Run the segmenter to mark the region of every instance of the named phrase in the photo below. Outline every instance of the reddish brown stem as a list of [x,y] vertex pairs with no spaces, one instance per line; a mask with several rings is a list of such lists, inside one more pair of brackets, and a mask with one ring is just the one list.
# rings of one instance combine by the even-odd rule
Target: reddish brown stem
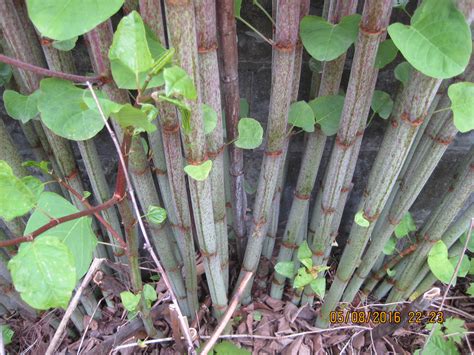
[[2,54],[0,54],[0,62],[8,64],[18,68],[33,72],[39,75],[53,77],[61,78],[67,80],[80,83],[84,83],[88,81],[99,84],[103,84],[107,82],[108,78],[101,76],[90,76],[92,77],[71,74],[62,72],[55,71],[33,65],[14,58],[9,57]]
[[120,200],[118,196],[114,195],[111,199],[102,204],[83,211],[82,211],[62,217],[55,219],[50,220],[50,222],[37,229],[31,233],[27,235],[20,237],[0,242],[0,247],[6,247],[11,246],[25,242],[31,241],[38,236],[48,230],[60,224],[77,219],[82,217],[91,215],[101,211],[105,209],[109,208],[115,204]]

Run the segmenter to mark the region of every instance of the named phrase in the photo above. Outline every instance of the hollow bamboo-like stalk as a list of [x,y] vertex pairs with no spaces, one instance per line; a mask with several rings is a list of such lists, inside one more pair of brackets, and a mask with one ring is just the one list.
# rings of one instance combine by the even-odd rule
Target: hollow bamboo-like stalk
[[[319,128],[315,128],[314,132],[307,134],[307,140],[296,187],[295,196],[293,200],[278,257],[278,262],[284,262],[290,260],[294,250],[297,246],[295,240],[299,233],[300,228],[307,228],[302,222],[309,207],[309,203],[312,191],[315,183],[326,141],[326,137]],[[325,63],[319,89],[319,96],[325,96],[337,94],[342,76],[346,54],[343,54],[335,60]],[[333,23],[338,23],[342,17],[352,14],[355,11],[356,1],[352,0],[347,2],[340,1],[332,5],[329,14],[329,21]],[[281,300],[285,277],[275,273],[272,283],[271,297]]]
[[224,170],[224,146],[222,116],[221,94],[217,50],[216,15],[216,5],[214,0],[196,0],[195,5],[198,53],[199,61],[199,71],[201,82],[202,102],[210,106],[217,114],[217,124],[213,131],[206,136],[207,140],[207,154],[213,161],[213,167],[209,176],[211,184],[214,221],[216,233],[219,254],[221,261],[221,270],[226,288],[228,290],[229,276],[229,258],[225,198],[225,187],[223,183],[225,177]]
[[[286,0],[279,0],[278,5],[276,22],[275,43],[273,52],[272,75],[272,87],[267,130],[266,135],[267,141],[258,184],[254,208],[254,213],[247,246],[239,279],[243,277],[246,271],[255,272],[258,265],[265,237],[268,229],[271,212],[271,208],[282,160],[282,154],[285,146],[289,106],[292,98],[292,86],[294,71],[295,52],[299,21],[300,3]],[[248,303],[251,285],[245,291],[243,301]]]
[[[168,235],[165,236],[157,235],[156,230],[152,232],[152,239],[154,246],[173,285],[182,310],[185,314],[189,315],[183,279],[179,269],[179,264],[176,258],[171,241]],[[107,59],[108,50],[112,42],[112,25],[110,21],[106,21],[93,30],[86,34],[87,43],[92,64],[95,72],[104,75],[110,75],[110,65]],[[133,182],[138,185],[139,181],[143,181],[141,187],[145,186],[147,190],[137,188],[137,192],[138,198],[142,207],[145,211],[150,203],[159,202],[156,190],[152,184],[153,182],[148,166],[142,170],[144,164],[148,164],[146,156],[140,141],[138,139],[138,144],[134,143],[137,148],[134,154],[130,154],[130,164],[135,164],[135,169],[132,173]],[[103,86],[103,89],[112,100],[121,103],[129,103],[127,91],[119,90],[113,81]],[[137,171],[143,171],[142,176],[137,176]]]
[[[143,291],[143,284],[140,270],[139,257],[139,249],[138,230],[135,224],[135,219],[129,203],[124,203],[120,202],[118,206],[124,226],[127,244],[127,252],[129,264],[131,285],[133,293],[137,294]],[[154,326],[143,293],[141,293],[140,299],[139,310],[148,336],[153,337],[157,336],[157,331]]]
[[[269,259],[272,257],[278,227],[281,195],[286,179],[286,174],[288,167],[287,155],[291,137],[287,140],[283,149],[282,160],[274,196],[273,201],[272,212],[268,230],[265,240],[262,254]],[[301,41],[299,38],[296,45],[293,74],[292,89],[292,95],[291,102],[297,102],[301,76],[303,53],[303,46]],[[309,13],[309,8],[310,4],[308,0],[300,0],[300,10],[299,14],[300,20]],[[288,129],[292,129],[289,126]]]
[[410,286],[410,284],[422,267],[433,244],[440,240],[443,234],[464,204],[472,192],[474,177],[474,147],[472,147],[463,160],[457,170],[454,181],[440,204],[432,214],[433,218],[430,219],[420,233],[424,240],[415,253],[410,256],[406,267],[401,278],[397,281],[386,302],[398,302]]
[[[188,74],[192,78],[197,91],[197,97],[196,101],[184,100],[190,109],[190,125],[191,129],[187,132],[181,130],[186,158],[188,164],[202,164],[208,160],[201,103],[201,82],[199,74],[199,70],[194,7],[192,2],[188,0],[166,0],[166,14],[170,43],[176,50],[176,61]],[[227,303],[227,294],[223,276],[221,272],[221,262],[218,251],[218,245],[215,227],[212,199],[211,182],[209,178],[203,181],[199,181],[188,178],[195,225],[201,251],[204,258],[204,263],[207,280],[215,312],[218,317],[223,313]]]
[[[237,125],[238,125],[240,110],[240,100],[238,74],[238,53],[236,23],[234,11],[234,0],[220,0],[216,2],[216,7],[218,34],[218,53],[220,60],[220,69],[221,91],[226,122],[227,141],[234,141],[238,136]],[[243,151],[231,143],[228,147],[228,149],[230,159],[229,170],[231,181],[233,221],[233,228],[236,239],[238,253],[241,259],[245,251],[246,239],[246,223],[245,219],[247,207],[247,199],[244,187],[244,174]]]
[[[391,10],[391,1],[365,1],[358,39],[356,45],[353,63],[339,129],[329,163],[324,182],[321,205],[315,206],[317,210],[315,235],[319,238],[330,240],[331,227],[346,175],[353,175],[353,171],[347,171],[350,164],[350,159],[354,159],[353,150],[357,152],[359,147],[357,136],[364,134],[360,130],[361,124],[366,120],[369,110],[371,100],[375,85],[376,70],[374,70],[374,64],[379,44],[384,35],[384,30],[388,23]],[[335,296],[326,295],[321,315],[318,319],[319,325],[327,325],[329,313],[334,307],[340,296]],[[313,238],[313,244],[317,238]]]
[[[374,260],[381,252],[397,225],[414,202],[434,170],[446,150],[458,132],[454,124],[451,111],[439,111],[432,116],[421,137],[413,156],[403,169],[405,172],[400,180],[399,185],[388,213],[376,222],[372,235],[377,236],[371,242],[356,272],[343,296],[344,301],[350,303],[373,266]],[[474,54],[466,71],[459,79],[468,81],[473,79],[474,73]],[[439,100],[437,108],[442,109],[450,106],[450,100],[446,93],[447,85],[443,89],[444,94]],[[419,95],[418,89],[414,95]],[[379,159],[386,159],[385,155]],[[384,167],[384,174],[388,171]],[[395,143],[400,146],[399,142]]]

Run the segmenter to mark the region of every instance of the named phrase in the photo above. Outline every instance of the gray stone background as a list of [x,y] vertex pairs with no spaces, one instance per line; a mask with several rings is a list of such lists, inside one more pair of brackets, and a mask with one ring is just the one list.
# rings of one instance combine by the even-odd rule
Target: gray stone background
[[[271,47],[240,22],[238,22],[239,74],[241,97],[248,100],[250,107],[250,116],[260,121],[265,129],[268,114],[271,80]],[[447,151],[411,210],[419,226],[437,204],[445,191],[454,166],[463,156],[473,142],[474,134],[459,134]],[[344,238],[349,231],[372,165],[378,152],[388,122],[376,117],[370,126],[366,129],[353,181],[354,187],[346,206],[339,234]],[[288,155],[289,163],[287,183],[283,192],[280,225],[284,226],[290,208],[304,146],[303,135],[299,134],[292,141]],[[113,186],[115,179],[116,159],[114,150],[110,140],[105,132],[101,132],[96,139],[97,147],[109,180]],[[271,37],[271,23],[250,1],[244,1],[242,16],[268,37]],[[17,122],[8,118],[1,102],[0,114],[25,160],[34,159]],[[263,154],[263,147],[252,151],[245,151],[245,165],[246,179],[251,186],[256,186]],[[377,89],[390,93],[393,99],[399,84],[393,75],[393,70],[397,64],[403,60],[400,53],[396,60],[381,71],[378,78]],[[305,53],[300,86],[299,100],[308,100],[311,75],[308,65],[309,56]],[[76,64],[81,73],[91,72],[87,52],[83,43],[79,43],[74,50]],[[334,140],[329,138],[319,171],[318,182],[322,177]],[[344,91],[349,78],[353,48],[350,48],[341,86]],[[409,22],[408,16],[401,11],[394,9],[391,21]],[[322,0],[318,0],[311,3],[311,14],[320,15],[322,10]],[[271,9],[271,0],[259,0],[267,9]],[[78,150],[74,149],[78,162],[84,172],[83,165]],[[253,208],[253,196],[249,196],[249,208]],[[413,10],[408,6],[408,11],[412,14]],[[362,13],[360,7],[357,13]]]

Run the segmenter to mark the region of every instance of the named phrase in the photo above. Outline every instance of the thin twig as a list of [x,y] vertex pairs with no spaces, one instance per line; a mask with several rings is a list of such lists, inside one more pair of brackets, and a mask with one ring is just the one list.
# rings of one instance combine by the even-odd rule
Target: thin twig
[[53,354],[62,338],[63,333],[71,316],[73,312],[76,308],[82,294],[84,290],[92,279],[95,273],[99,268],[102,263],[106,259],[94,259],[87,273],[76,292],[71,300],[61,321],[47,349],[45,354],[49,355]]
[[[127,169],[124,157],[121,150],[119,142],[106,117],[103,112],[102,108],[94,90],[90,82],[86,83],[92,95],[107,129],[111,137],[119,157],[120,166],[124,173],[124,177],[126,181],[127,188],[139,226],[146,243],[145,247],[150,254],[157,267],[158,272],[162,275],[162,278],[168,289],[172,301],[176,308],[176,312],[178,313],[181,329],[188,345],[188,350],[191,354],[195,354],[193,343],[189,328],[185,319],[180,309],[170,281],[151,245],[149,237],[140,214],[134,191]],[[126,131],[125,134],[129,134]]]
[[[222,339],[250,339],[273,340],[280,341],[286,339],[290,339],[298,337],[303,336],[314,334],[323,333],[342,330],[355,329],[369,330],[373,328],[361,326],[353,325],[351,326],[344,326],[326,329],[317,329],[315,330],[297,333],[280,336],[250,335],[252,334],[241,334],[221,335],[217,338]],[[174,339],[171,337],[167,338],[164,338],[145,341],[140,343],[140,345],[144,344],[146,345],[167,342],[171,341]],[[139,343],[131,343],[118,346],[112,350],[115,351],[132,347],[139,346]],[[202,336],[201,334],[200,339],[210,339],[212,336]]]
[[212,348],[227,325],[240,301],[241,297],[253,275],[253,272],[247,271],[236,291],[226,311],[219,324],[212,335],[210,339],[204,346],[201,352],[202,355],[207,355]]
[[81,338],[81,340],[77,351],[77,355],[79,355],[80,354],[83,343],[88,330],[100,305],[105,299],[105,297],[102,297],[97,304],[91,316],[87,325]]
[[78,75],[55,71],[33,65],[14,58],[9,57],[2,54],[0,54],[0,62],[6,63],[18,68],[33,72],[39,75],[51,77],[55,77],[64,79],[79,83],[84,83],[88,81],[90,82],[102,84],[106,82],[107,78],[100,76],[84,76]]
[[[115,196],[109,200],[104,203],[79,212],[58,218],[52,219],[46,224],[25,236],[9,239],[4,241],[0,241],[0,247],[6,247],[16,245],[25,242],[31,241],[38,236],[48,230],[60,224],[70,221],[97,213],[114,205],[119,199]],[[126,245],[121,246],[126,248]]]

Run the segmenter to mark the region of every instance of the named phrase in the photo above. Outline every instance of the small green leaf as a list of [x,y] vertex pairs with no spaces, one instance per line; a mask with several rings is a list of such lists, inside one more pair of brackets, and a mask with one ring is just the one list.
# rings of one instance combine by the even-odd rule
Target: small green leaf
[[262,318],[262,313],[258,311],[254,311],[253,313],[253,317],[254,321],[260,321]]
[[470,283],[468,288],[467,288],[466,292],[469,296],[474,297],[474,282]]
[[9,90],[4,90],[3,97],[5,108],[9,116],[24,123],[25,123],[32,119],[38,115],[38,104],[39,92],[38,90],[31,94],[27,96],[19,94],[15,91]]
[[[40,86],[41,89],[38,101],[38,108],[41,114],[41,119],[46,126],[59,136],[73,140],[86,140],[91,138],[97,134],[104,126],[104,122],[94,102],[94,106],[89,107],[84,99],[86,90],[81,89],[73,85],[70,81],[54,78],[42,79]],[[101,92],[97,91],[97,96],[101,99],[105,99],[105,95]]]
[[288,118],[288,122],[294,126],[302,129],[307,132],[313,132],[314,130],[315,119],[313,111],[311,107],[304,101],[300,101],[298,102],[294,102],[290,107]]
[[17,254],[9,261],[8,265],[13,281],[15,288],[20,294],[23,300],[35,309],[45,310],[51,308],[66,308],[76,283],[76,272],[73,255],[69,249],[64,243],[54,236],[49,235],[42,238],[37,238],[32,242],[22,243]]
[[148,208],[147,214],[146,215],[149,221],[154,224],[160,224],[164,222],[166,220],[167,216],[167,212],[164,208],[152,205],[151,204]]
[[312,258],[301,258],[303,259],[299,259],[301,263],[302,264],[309,270],[311,270],[313,266]]
[[[448,338],[446,339],[442,336],[438,335],[436,336],[432,336],[427,343],[423,346],[423,354],[444,355],[460,355],[453,340]],[[419,350],[415,350],[414,355],[421,355]]]
[[187,74],[185,70],[177,66],[173,66],[164,69],[163,74],[164,79],[165,83],[165,90],[166,96],[171,96],[175,95],[182,96],[190,100],[195,100],[197,97],[197,93],[192,78]]
[[300,261],[303,259],[312,257],[312,253],[308,245],[307,241],[303,241],[303,243],[298,247],[297,256]]
[[72,38],[67,40],[57,41],[53,41],[52,46],[57,49],[61,51],[68,51],[72,50],[75,46],[78,39],[78,37],[76,36]]
[[22,216],[30,211],[37,203],[40,195],[44,188],[44,187],[41,181],[31,176],[24,177],[20,179],[13,174],[13,171],[9,165],[4,161],[0,159],[0,216],[7,221],[9,221],[16,217]]
[[[159,58],[165,51],[151,30],[146,26],[138,13],[134,11],[122,18],[114,35],[113,42],[109,51],[109,58],[111,65],[112,75],[119,88],[128,89],[137,89],[143,86],[149,72],[155,64],[155,60]],[[163,85],[163,79],[162,75],[157,75],[152,78],[147,87],[151,88]]]
[[12,71],[11,66],[4,63],[0,63],[0,86],[2,86],[8,83],[10,80],[12,76]]
[[89,198],[91,196],[91,192],[87,191],[84,191],[83,194],[82,194],[85,199]]
[[464,335],[467,331],[464,320],[457,318],[451,317],[447,317],[443,324],[444,328],[445,326],[445,330],[444,332],[445,336],[449,336],[453,341],[459,344],[461,344],[464,337]]
[[454,122],[455,126],[460,132],[465,133],[473,129],[474,129],[474,83],[466,82],[461,82],[450,85],[448,89],[448,95],[451,101],[451,109],[453,113]]
[[396,58],[398,52],[398,48],[396,47],[391,39],[388,39],[380,43],[375,61],[375,67],[379,69],[383,68],[390,63]]
[[451,0],[424,0],[421,6],[417,8],[409,26],[399,23],[394,23],[387,28],[391,38],[408,62],[419,71],[428,76],[441,79],[453,77],[463,72],[468,63],[472,48],[471,31],[463,14],[459,11]]
[[396,66],[394,70],[394,74],[395,78],[401,82],[406,87],[408,84],[413,68],[408,62],[402,62]]
[[362,227],[364,227],[368,228],[370,225],[370,221],[367,220],[364,216],[364,214],[362,210],[357,212],[354,219],[355,223]]
[[149,121],[147,114],[141,110],[134,107],[130,104],[126,104],[116,113],[112,113],[113,119],[117,121],[121,127],[125,128],[130,127],[135,128],[135,133],[146,132],[151,133],[156,131],[157,127]]
[[210,134],[216,128],[218,119],[216,111],[213,108],[206,104],[202,104],[204,127],[205,134]]
[[142,295],[138,294],[136,295],[129,291],[125,291],[120,293],[120,297],[123,305],[125,309],[129,312],[136,312]]
[[26,3],[29,17],[37,29],[46,37],[57,40],[67,40],[88,32],[98,25],[106,20],[117,12],[123,4],[124,0],[109,0],[105,1],[99,0],[68,0],[67,2],[54,0],[27,0]]
[[319,296],[321,300],[324,299],[326,287],[326,279],[323,277],[319,278],[317,278],[311,281],[310,286],[313,291]]
[[386,271],[388,276],[392,278],[396,275],[396,270],[393,270],[389,268]]
[[291,261],[287,262],[278,262],[275,266],[275,271],[279,274],[286,277],[292,279],[295,274],[294,267],[294,263]]
[[240,103],[239,118],[248,117],[249,113],[249,104],[246,98],[240,98]]
[[[90,217],[82,217],[78,219],[59,224],[38,236],[35,240],[39,240],[45,237],[56,237],[68,247],[72,254],[75,267],[77,280],[79,280],[88,270],[93,257],[93,253],[97,244],[97,239],[92,229],[92,221]],[[24,233],[28,234],[48,223],[51,218],[59,218],[71,214],[79,212],[79,210],[67,200],[57,194],[50,192],[43,192],[39,198],[38,203],[38,207],[32,214],[27,223]]]
[[400,239],[406,236],[411,232],[417,231],[416,230],[416,225],[414,220],[412,216],[408,211],[403,217],[402,219],[396,227],[395,230],[395,236],[399,239]]
[[392,255],[394,252],[396,247],[397,241],[397,239],[392,236],[387,242],[384,247],[383,252],[386,255]]
[[375,90],[373,94],[371,106],[372,110],[380,116],[381,118],[386,119],[389,117],[392,111],[394,103],[389,94],[379,90]]
[[184,172],[192,178],[198,181],[203,181],[207,179],[211,170],[213,165],[211,160],[206,160],[206,161],[202,163],[199,165],[188,165],[184,167]]
[[47,175],[51,173],[51,170],[49,166],[50,164],[50,162],[44,161],[39,162],[33,161],[26,161],[22,163],[22,166],[27,167],[35,168],[40,170],[42,172]]
[[239,17],[241,16],[241,12],[242,0],[234,0],[234,16],[238,18]]
[[155,288],[148,284],[145,284],[143,290],[143,294],[144,298],[148,301],[153,302],[157,300],[157,294]]
[[12,341],[14,333],[14,331],[7,325],[0,325],[0,330],[2,337],[3,341],[3,345],[9,345]]
[[305,16],[302,20],[300,26],[300,34],[304,47],[312,57],[320,61],[329,61],[335,59],[345,52],[353,44],[357,37],[359,29],[360,15],[356,14],[354,15],[346,16],[341,19],[340,23],[336,24],[332,24],[321,17],[317,16]]
[[263,138],[263,129],[259,122],[254,119],[250,118],[240,118],[238,125],[238,138],[235,142],[236,146],[243,149],[254,149],[260,146],[262,142]]
[[449,283],[454,273],[454,268],[449,261],[448,256],[448,250],[444,242],[440,240],[433,245],[428,255],[428,264],[433,274],[441,281],[446,284]]
[[296,276],[294,280],[293,286],[294,288],[298,288],[303,287],[311,283],[311,282],[314,278],[312,274],[307,271],[305,267],[300,267],[302,268],[299,268]]
[[338,130],[341,116],[344,104],[344,96],[340,95],[332,95],[330,96],[319,97],[313,100],[308,103],[312,109],[316,120],[316,124],[320,126],[323,132],[326,136],[330,136],[336,134]]
[[216,355],[249,355],[252,353],[251,352],[242,348],[237,347],[236,345],[229,341],[223,341],[218,344],[214,346],[213,351],[214,351]]

